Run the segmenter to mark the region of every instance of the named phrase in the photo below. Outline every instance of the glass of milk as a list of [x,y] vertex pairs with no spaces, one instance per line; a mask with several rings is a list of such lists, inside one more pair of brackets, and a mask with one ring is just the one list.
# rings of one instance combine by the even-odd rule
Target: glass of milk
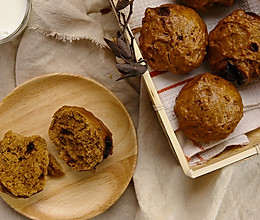
[[28,22],[31,10],[31,0],[0,0],[0,44],[5,43],[13,39],[17,36],[23,31],[26,26]]

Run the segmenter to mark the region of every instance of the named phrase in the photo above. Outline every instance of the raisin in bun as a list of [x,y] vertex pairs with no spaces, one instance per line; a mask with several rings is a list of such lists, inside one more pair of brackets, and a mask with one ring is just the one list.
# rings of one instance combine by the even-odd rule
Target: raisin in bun
[[182,3],[190,7],[191,7],[196,10],[201,11],[207,11],[207,10],[215,5],[217,5],[230,6],[234,4],[235,0],[181,0]]
[[241,97],[236,88],[228,81],[218,76],[209,73],[205,73],[196,76],[189,81],[182,89],[176,99],[176,103],[174,109],[179,124],[179,128],[195,143],[206,143],[226,138],[230,134],[233,132],[243,115],[243,105]]
[[208,58],[209,62],[218,73],[219,74],[230,81],[237,81],[238,84],[243,84],[254,80],[260,76],[260,16],[253,13],[247,13],[242,10],[235,10],[233,13],[221,20],[213,30],[209,33],[209,54]]
[[187,73],[199,66],[202,62],[206,53],[206,48],[208,44],[208,37],[207,28],[204,22],[198,14],[192,9],[181,5],[173,4],[166,4],[155,8],[147,8],[145,12],[145,16],[142,21],[142,26],[140,32],[140,48],[144,57],[152,69],[160,71],[169,71],[176,74],[181,73]]

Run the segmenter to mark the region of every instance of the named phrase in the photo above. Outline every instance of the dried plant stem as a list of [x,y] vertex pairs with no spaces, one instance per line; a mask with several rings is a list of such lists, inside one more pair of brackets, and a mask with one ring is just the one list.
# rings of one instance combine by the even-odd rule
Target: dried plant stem
[[[114,54],[114,55],[123,59],[125,63],[116,65],[119,71],[122,75],[117,81],[119,80],[142,75],[147,69],[147,62],[142,59],[137,60],[135,52],[134,43],[135,38],[128,25],[132,14],[133,14],[133,4],[134,0],[118,0],[117,4],[115,7],[118,18],[119,24],[122,29],[117,35],[115,40],[111,41],[107,39],[105,39],[106,42]],[[121,10],[127,7],[129,5],[129,12],[127,16]],[[127,43],[126,35],[126,31],[130,39],[129,39]]]

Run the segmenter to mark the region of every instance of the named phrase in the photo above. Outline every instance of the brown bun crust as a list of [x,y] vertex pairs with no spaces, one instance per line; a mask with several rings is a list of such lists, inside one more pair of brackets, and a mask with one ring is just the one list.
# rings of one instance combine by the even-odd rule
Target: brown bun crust
[[189,72],[201,64],[206,54],[206,48],[208,44],[208,37],[207,28],[204,22],[198,14],[192,9],[181,5],[173,4],[167,4],[154,8],[147,8],[145,12],[145,16],[142,21],[142,27],[140,31],[140,48],[144,57],[152,69],[160,71],[169,71],[175,74],[183,74]]
[[230,134],[232,133],[243,115],[243,105],[241,97],[236,88],[231,83],[220,77],[209,73],[205,73],[196,76],[187,83],[182,89],[176,99],[176,103],[174,109],[174,111],[178,119],[179,127],[193,142],[198,143],[202,142],[206,143],[226,138]]
[[49,156],[49,164],[47,169],[48,171],[48,175],[54,177],[61,177],[65,175],[65,174],[61,165],[52,154],[47,155]]
[[214,29],[209,33],[209,51],[208,58],[209,62],[216,70],[218,74],[230,81],[237,81],[238,84],[244,84],[254,80],[260,76],[260,16],[253,13],[247,13],[242,10],[237,10],[220,21]]
[[207,11],[207,10],[215,5],[230,6],[234,4],[235,0],[181,0],[182,3],[196,10],[201,11]]

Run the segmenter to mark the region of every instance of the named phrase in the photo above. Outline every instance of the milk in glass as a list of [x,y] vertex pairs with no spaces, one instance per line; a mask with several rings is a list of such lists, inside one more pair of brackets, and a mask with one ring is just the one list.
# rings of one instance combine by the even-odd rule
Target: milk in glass
[[2,39],[10,35],[16,31],[20,26],[25,16],[27,8],[27,0],[0,0],[0,39]]

